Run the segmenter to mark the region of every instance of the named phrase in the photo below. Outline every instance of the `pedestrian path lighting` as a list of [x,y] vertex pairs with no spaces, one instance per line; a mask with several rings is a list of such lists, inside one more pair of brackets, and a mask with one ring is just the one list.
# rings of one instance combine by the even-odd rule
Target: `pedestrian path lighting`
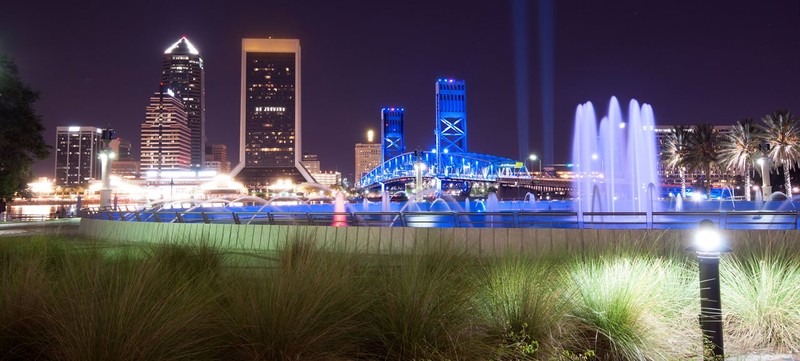
[[686,249],[697,254],[699,265],[699,272],[701,307],[699,320],[703,335],[704,349],[704,360],[724,360],[724,354],[719,272],[719,262],[721,253],[731,252],[726,241],[713,221],[707,219],[700,222],[698,229],[695,233],[693,243]]

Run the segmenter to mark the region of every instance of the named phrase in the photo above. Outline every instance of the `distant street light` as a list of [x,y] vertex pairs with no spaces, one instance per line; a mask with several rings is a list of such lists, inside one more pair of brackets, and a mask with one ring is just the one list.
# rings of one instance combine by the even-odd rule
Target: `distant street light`
[[701,305],[700,314],[700,324],[703,334],[704,360],[719,360],[724,359],[723,333],[720,288],[719,262],[721,254],[731,251],[713,221],[706,219],[701,221],[695,235],[693,244],[686,249],[696,253],[699,264],[700,298]]
[[771,194],[771,186],[769,166],[770,161],[769,158],[763,157],[756,160],[761,169],[762,183],[762,197],[767,200]]
[[536,154],[531,154],[528,158],[532,161],[538,161],[539,168],[539,172],[540,178],[542,175],[542,168],[541,161]]

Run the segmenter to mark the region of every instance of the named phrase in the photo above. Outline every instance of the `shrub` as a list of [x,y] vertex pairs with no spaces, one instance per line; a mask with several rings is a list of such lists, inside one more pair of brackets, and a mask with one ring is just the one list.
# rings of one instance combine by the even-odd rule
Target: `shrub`
[[653,258],[640,257],[635,259],[627,258],[606,258],[577,262],[570,266],[569,275],[573,289],[569,316],[562,327],[561,341],[565,350],[576,354],[592,351],[601,360],[664,360],[682,356],[691,353],[686,348],[701,343],[691,341],[691,335],[696,334],[696,313],[691,312],[691,305],[695,304],[691,289],[682,275],[688,274],[679,265]]
[[367,297],[374,300],[369,311],[365,314],[367,325],[367,338],[365,349],[369,355],[383,359],[399,360],[422,359],[483,359],[492,353],[492,347],[487,342],[484,330],[478,325],[479,316],[473,299],[477,291],[476,274],[468,267],[475,262],[459,250],[441,248],[412,255],[398,256],[382,260],[370,274],[370,284],[373,288]]
[[66,258],[64,271],[55,286],[52,299],[47,301],[47,337],[49,344],[46,355],[55,359],[86,360],[110,359],[145,360],[157,359],[192,360],[212,358],[218,350],[218,337],[215,327],[218,294],[211,279],[202,273],[188,274],[185,265],[197,262],[194,251],[165,247],[144,258],[124,252],[109,260],[98,251],[73,254]]
[[357,346],[362,325],[357,316],[366,309],[368,300],[364,295],[365,288],[355,256],[348,254],[322,251],[311,241],[293,241],[289,247],[281,252],[278,266],[274,269],[270,263],[264,263],[262,267],[236,272],[230,276],[225,316],[232,339],[230,353],[226,358],[254,360],[259,359],[278,360],[282,359],[325,360],[348,359],[358,353]]
[[723,258],[720,265],[721,281],[722,305],[725,320],[724,331],[731,340],[726,340],[726,344],[734,345],[737,350],[760,350],[800,352],[800,261],[793,255],[785,253],[783,249],[778,249],[773,252],[768,252],[758,255],[751,253],[745,253],[741,255],[730,255]]
[[565,315],[565,299],[558,266],[552,262],[541,259],[524,258],[516,255],[508,255],[484,265],[479,298],[491,337],[500,341],[499,357],[513,359],[532,358],[537,351],[547,352],[553,350],[554,342],[552,336]]

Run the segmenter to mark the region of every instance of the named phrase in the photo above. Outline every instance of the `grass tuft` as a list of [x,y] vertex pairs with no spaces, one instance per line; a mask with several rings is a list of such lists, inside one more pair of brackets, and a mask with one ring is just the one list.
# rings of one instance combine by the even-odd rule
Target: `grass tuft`
[[143,258],[130,252],[121,252],[109,260],[98,251],[66,257],[64,271],[53,292],[54,299],[47,303],[47,336],[50,346],[45,352],[50,358],[77,360],[119,359],[134,360],[193,360],[210,358],[218,351],[219,339],[215,331],[215,324],[219,294],[211,279],[206,278],[201,274],[189,274],[185,265],[205,262],[190,250],[169,247],[162,248]]
[[544,259],[527,258],[516,255],[508,255],[491,261],[483,267],[480,292],[478,297],[491,337],[496,340],[501,340],[498,357],[502,359],[528,359],[553,349],[557,342],[553,338],[556,329],[563,320],[567,309],[566,298],[563,294],[564,287],[559,271],[560,267],[557,263]]
[[677,265],[655,258],[613,258],[609,259],[597,259],[571,265],[569,275],[573,287],[572,306],[568,318],[562,327],[562,340],[564,349],[576,353],[592,351],[602,360],[668,360],[691,352],[682,348],[694,343],[686,341],[695,325],[690,308],[692,296],[683,290],[689,290],[681,276],[684,272]]
[[725,320],[724,329],[730,340],[726,340],[726,344],[735,345],[736,349],[741,351],[764,350],[795,353],[800,352],[800,261],[794,253],[784,253],[785,249],[777,249],[772,252],[768,252],[757,256],[753,253],[727,256],[720,263],[722,303]]
[[230,334],[232,338],[229,358],[239,359],[298,360],[326,360],[349,359],[358,353],[359,331],[363,325],[357,316],[367,308],[367,299],[362,296],[365,288],[359,275],[360,269],[354,255],[320,250],[313,241],[296,240],[280,253],[279,263],[276,268],[265,263],[262,268],[243,270],[232,275],[227,298],[226,317]]

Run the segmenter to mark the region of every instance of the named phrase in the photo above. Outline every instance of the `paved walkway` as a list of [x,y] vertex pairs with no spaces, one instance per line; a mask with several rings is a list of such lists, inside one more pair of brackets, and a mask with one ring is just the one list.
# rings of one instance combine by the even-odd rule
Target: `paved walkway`
[[44,221],[24,222],[0,222],[0,237],[5,236],[10,236],[30,234],[53,234],[70,235],[77,234],[80,218],[67,218],[65,219],[57,219]]
[[795,357],[789,354],[783,354],[781,355],[760,355],[738,356],[726,357],[726,360],[733,361],[800,361],[800,354]]

